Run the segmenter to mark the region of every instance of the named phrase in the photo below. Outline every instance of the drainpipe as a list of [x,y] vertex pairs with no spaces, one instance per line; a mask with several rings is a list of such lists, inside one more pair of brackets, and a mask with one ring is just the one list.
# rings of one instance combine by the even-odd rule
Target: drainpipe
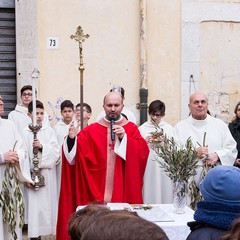
[[147,112],[148,104],[148,89],[141,88],[139,92],[140,100],[140,107],[139,105],[140,113],[140,125],[147,121],[148,111]]

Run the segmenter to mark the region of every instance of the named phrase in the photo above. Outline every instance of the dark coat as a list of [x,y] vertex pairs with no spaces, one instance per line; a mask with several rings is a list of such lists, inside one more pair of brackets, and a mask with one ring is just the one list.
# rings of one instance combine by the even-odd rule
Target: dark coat
[[220,240],[218,239],[227,233],[227,230],[217,228],[209,226],[210,225],[195,222],[195,221],[191,222],[188,222],[188,226],[190,227],[191,231],[186,240]]
[[240,119],[238,118],[237,120],[231,123],[229,123],[229,129],[233,137],[237,143],[237,147],[238,153],[237,158],[240,158]]

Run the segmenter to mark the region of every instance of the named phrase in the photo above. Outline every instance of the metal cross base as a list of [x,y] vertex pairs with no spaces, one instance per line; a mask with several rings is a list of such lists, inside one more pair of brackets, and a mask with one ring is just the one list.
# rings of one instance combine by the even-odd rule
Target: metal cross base
[[[33,147],[33,159],[32,161],[33,165],[33,169],[31,169],[31,177],[33,181],[35,190],[37,191],[41,187],[45,186],[45,180],[43,175],[41,175],[41,171],[39,167],[39,161],[38,154],[39,150],[37,147]],[[39,125],[33,126],[33,124],[31,124],[30,123],[29,128],[33,133],[34,137],[33,138],[34,140],[37,139],[37,134],[39,130],[40,130],[42,126],[41,124]]]

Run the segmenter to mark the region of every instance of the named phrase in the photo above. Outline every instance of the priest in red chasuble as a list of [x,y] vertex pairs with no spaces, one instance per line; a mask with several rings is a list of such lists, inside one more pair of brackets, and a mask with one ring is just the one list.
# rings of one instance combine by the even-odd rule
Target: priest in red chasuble
[[92,203],[124,202],[132,204],[142,204],[142,194],[143,178],[149,152],[149,149],[146,142],[140,135],[137,125],[129,121],[120,114],[124,105],[122,96],[116,92],[110,92],[104,97],[103,106],[106,116],[98,122],[94,123],[83,129],[77,134],[77,129],[71,123],[68,136],[65,140],[63,146],[62,178],[59,202],[57,230],[57,240],[68,240],[67,227],[68,221],[72,213],[76,211],[77,206]]

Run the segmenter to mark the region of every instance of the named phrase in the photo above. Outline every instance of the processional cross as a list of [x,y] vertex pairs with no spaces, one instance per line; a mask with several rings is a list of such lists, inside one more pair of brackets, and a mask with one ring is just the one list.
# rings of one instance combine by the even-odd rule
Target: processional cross
[[82,43],[91,35],[87,34],[84,34],[81,26],[78,26],[76,30],[75,35],[71,35],[70,38],[75,40],[75,41],[79,42],[79,50],[80,64],[78,70],[79,68],[80,74],[80,103],[81,107],[80,109],[80,113],[81,129],[83,129],[83,72],[85,69],[83,63],[83,58],[82,49],[83,51]]

